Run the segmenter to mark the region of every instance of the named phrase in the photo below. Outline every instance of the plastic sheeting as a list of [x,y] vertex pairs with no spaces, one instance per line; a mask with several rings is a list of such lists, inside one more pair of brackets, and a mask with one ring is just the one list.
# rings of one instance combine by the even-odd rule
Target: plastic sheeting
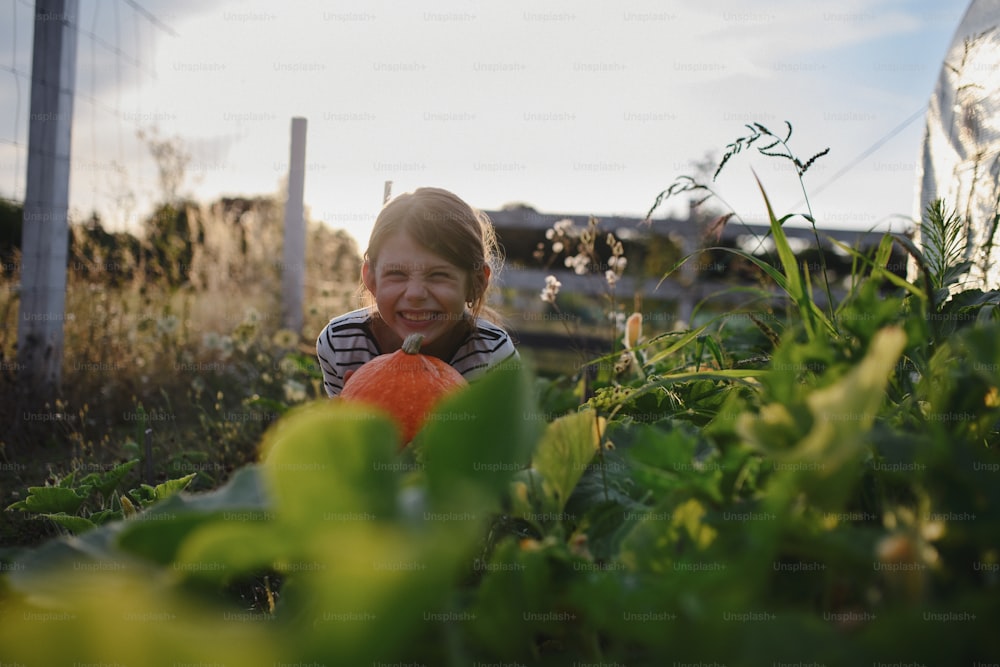
[[1000,289],[1000,236],[997,231],[1000,208],[1000,0],[972,0],[957,30],[944,60],[928,110],[921,160],[918,169],[918,209],[915,216],[920,220],[928,204],[937,198],[943,199],[948,209],[954,209],[966,222],[967,258],[974,264],[967,281],[960,288]]

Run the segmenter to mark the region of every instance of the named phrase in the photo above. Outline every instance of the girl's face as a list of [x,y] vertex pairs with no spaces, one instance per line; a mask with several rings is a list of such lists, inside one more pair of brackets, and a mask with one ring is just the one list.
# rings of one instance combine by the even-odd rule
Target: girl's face
[[463,319],[470,286],[470,278],[467,273],[417,243],[407,233],[399,232],[386,239],[375,263],[366,262],[363,267],[362,277],[364,283],[374,296],[380,316],[387,326],[402,340],[412,332],[424,335],[423,349],[429,354],[448,340],[447,334]]

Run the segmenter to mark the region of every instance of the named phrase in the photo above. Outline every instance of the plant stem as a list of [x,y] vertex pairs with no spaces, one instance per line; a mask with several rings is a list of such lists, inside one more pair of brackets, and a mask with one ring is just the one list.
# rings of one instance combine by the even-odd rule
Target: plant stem
[[832,291],[829,282],[827,265],[824,251],[819,238],[815,220],[808,195],[803,180],[801,171],[798,171],[798,180],[803,194],[819,257],[831,320],[835,317],[834,301],[832,295]]

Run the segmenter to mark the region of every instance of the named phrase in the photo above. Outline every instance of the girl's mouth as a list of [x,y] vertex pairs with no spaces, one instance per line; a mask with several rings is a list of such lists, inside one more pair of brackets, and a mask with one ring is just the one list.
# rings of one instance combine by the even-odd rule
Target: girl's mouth
[[408,312],[400,312],[399,314],[400,318],[410,322],[421,323],[433,321],[439,318],[438,313],[430,311],[412,311]]

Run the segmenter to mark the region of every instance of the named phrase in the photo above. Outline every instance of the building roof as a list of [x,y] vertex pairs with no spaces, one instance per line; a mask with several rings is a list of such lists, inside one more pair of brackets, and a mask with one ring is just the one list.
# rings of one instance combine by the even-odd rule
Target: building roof
[[[650,235],[684,234],[698,231],[689,219],[671,218],[654,218],[648,223],[642,217],[614,216],[597,216],[602,232],[613,232],[622,239],[635,238]],[[537,230],[541,232],[551,227],[559,220],[570,219],[578,226],[586,226],[591,216],[584,214],[567,214],[541,213],[527,206],[493,211],[485,211],[500,234],[506,229]],[[853,247],[868,247],[878,244],[885,233],[846,229],[818,228],[818,233],[823,242],[829,237]],[[765,237],[771,228],[764,223],[744,223],[734,218],[723,228],[720,241],[735,245],[742,236]],[[788,224],[783,227],[788,237],[811,242],[814,238],[814,230],[808,226]]]

